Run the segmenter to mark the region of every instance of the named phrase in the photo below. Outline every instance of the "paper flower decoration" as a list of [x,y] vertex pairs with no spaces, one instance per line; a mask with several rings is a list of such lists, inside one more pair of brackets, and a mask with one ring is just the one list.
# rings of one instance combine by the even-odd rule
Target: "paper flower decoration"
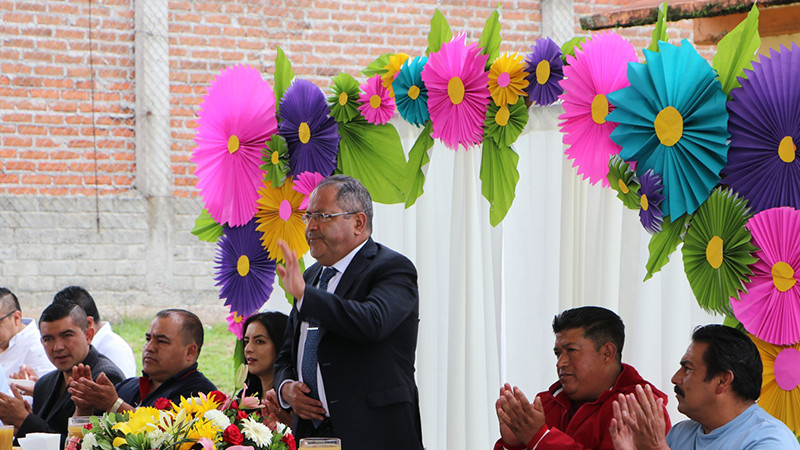
[[252,218],[256,208],[257,191],[263,179],[263,172],[260,168],[261,150],[265,142],[277,129],[274,94],[268,83],[262,79],[257,69],[240,64],[225,69],[214,79],[201,103],[197,121],[198,126],[195,136],[196,147],[190,159],[197,167],[194,174],[198,177],[197,187],[207,210],[217,223],[236,226],[245,224]]
[[564,78],[562,55],[560,47],[550,38],[539,38],[532,47],[532,52],[526,58],[527,66],[526,70],[529,83],[526,90],[531,101],[539,105],[548,105],[554,103],[563,92],[559,82]]
[[424,125],[430,118],[428,110],[428,92],[421,77],[422,71],[429,57],[419,56],[405,62],[402,68],[393,83],[396,107],[401,116],[408,122],[418,127]]
[[300,210],[306,210],[309,202],[310,196],[313,191],[317,186],[325,177],[318,173],[306,172],[297,175],[296,182],[291,188],[305,196],[299,207]]
[[760,354],[763,367],[763,378],[761,392],[758,404],[769,413],[786,424],[796,435],[800,435],[800,344],[786,347],[776,346],[750,335]]
[[210,215],[207,210],[203,209],[200,215],[196,218],[194,227],[190,232],[202,241],[213,243],[217,242],[219,238],[224,232],[223,227],[216,222]]
[[652,169],[663,178],[665,201],[662,209],[665,215],[675,218],[695,211],[708,196],[719,180],[719,174],[726,161],[727,120],[728,114],[725,108],[726,97],[713,69],[685,39],[680,47],[659,41],[660,52],[644,51],[648,63],[632,63],[628,70],[629,87],[610,94],[609,98],[617,107],[606,120],[620,123],[611,134],[612,140],[623,147],[619,155],[625,160],[637,161],[637,175]]
[[332,79],[333,85],[330,89],[332,93],[327,99],[331,109],[331,114],[337,122],[342,123],[349,122],[360,115],[358,110],[359,104],[358,99],[360,94],[359,83],[350,75],[345,73],[341,73]]
[[262,232],[262,246],[268,250],[270,257],[279,262],[286,261],[283,253],[277,244],[278,239],[283,239],[292,250],[300,257],[307,252],[309,248],[304,235],[305,226],[302,221],[303,210],[299,209],[303,199],[303,194],[293,189],[294,183],[291,177],[288,177],[282,187],[276,188],[266,185],[258,191],[261,196],[258,200],[258,210],[255,215],[258,223],[257,231]]
[[405,62],[411,57],[404,53],[398,53],[389,57],[389,63],[383,68],[387,71],[380,77],[382,86],[387,89],[390,97],[394,98],[393,83]]
[[327,176],[333,172],[337,163],[336,158],[338,150],[338,143],[340,138],[336,121],[329,116],[330,110],[326,104],[324,95],[317,86],[307,80],[295,80],[285,93],[281,102],[279,114],[282,121],[279,126],[279,132],[285,139],[289,150],[290,164],[290,174],[294,175],[306,171],[317,172]]
[[241,315],[236,311],[232,311],[227,317],[226,319],[228,323],[228,330],[233,334],[240,340],[243,338],[243,327],[246,317]]
[[752,242],[758,250],[754,256],[759,260],[749,267],[753,273],[751,281],[744,286],[746,292],[741,294],[740,300],[731,299],[731,304],[735,316],[749,332],[770,343],[778,345],[789,345],[800,341],[800,286],[797,282],[797,273],[800,268],[800,212],[788,207],[770,209],[760,212],[750,219],[747,226],[752,235]]
[[637,210],[640,208],[640,199],[639,192],[640,186],[639,181],[629,164],[621,159],[618,155],[612,155],[609,160],[609,171],[607,177],[611,187],[617,192],[617,196],[627,208]]
[[422,79],[428,90],[428,106],[433,126],[432,137],[440,139],[448,147],[456,151],[460,144],[466,148],[481,143],[483,135],[483,126],[490,95],[488,87],[488,77],[484,69],[489,56],[480,54],[480,48],[475,44],[466,45],[466,38],[464,34],[460,34],[448,43],[444,43],[439,51],[430,54],[429,59],[422,72]]
[[516,53],[511,54],[505,53],[494,61],[491,66],[488,74],[489,82],[488,86],[493,100],[500,107],[516,104],[519,96],[528,96],[525,90],[528,86],[529,82],[526,78],[529,74],[524,70],[526,66],[523,60],[523,56]]
[[601,182],[603,186],[608,186],[607,177],[609,156],[619,153],[620,147],[609,139],[609,135],[617,125],[605,117],[614,109],[614,104],[609,103],[608,94],[629,85],[626,73],[627,63],[637,61],[635,48],[621,36],[613,32],[600,32],[582,44],[581,49],[575,49],[575,56],[567,56],[568,65],[563,70],[565,78],[559,83],[565,92],[560,97],[563,101],[564,112],[559,119],[568,158],[573,160],[578,173],[593,184]]
[[289,165],[288,148],[283,137],[276,133],[267,142],[267,147],[263,149],[262,160],[265,164],[261,165],[261,169],[266,171],[265,180],[271,182],[273,187],[279,187],[283,182],[289,170]]
[[640,189],[639,190],[639,202],[640,206],[639,215],[642,226],[651,234],[655,234],[661,231],[661,225],[663,222],[663,215],[660,207],[663,201],[661,178],[650,169],[639,178]]
[[738,291],[742,290],[752,273],[748,266],[758,261],[752,256],[757,250],[751,242],[751,236],[745,226],[751,215],[746,201],[728,189],[717,188],[692,216],[682,249],[684,266],[688,281],[699,304],[706,311],[712,311],[725,315],[732,315],[730,297],[739,298]]
[[771,56],[753,64],[753,71],[746,70],[747,79],[740,78],[741,87],[731,90],[732,99],[727,105],[730,114],[728,129],[731,135],[730,147],[728,151],[728,165],[723,170],[724,177],[721,182],[730,186],[746,198],[755,212],[779,206],[790,206],[800,209],[800,161],[796,157],[797,142],[800,138],[800,81],[797,77],[786,75],[800,73],[800,49],[793,43],[791,52],[783,47],[779,53],[771,49]]
[[376,75],[367,80],[365,84],[361,85],[362,92],[359,98],[361,105],[357,108],[368,122],[374,124],[384,124],[390,120],[394,114],[395,108],[394,102],[387,89],[382,86],[380,75]]
[[490,104],[485,121],[485,133],[486,137],[493,139],[497,144],[509,147],[515,142],[528,122],[528,109],[524,102],[517,102],[517,103],[500,107],[493,103]]
[[242,316],[247,316],[256,311],[267,301],[272,292],[275,275],[275,261],[271,260],[259,241],[260,234],[256,230],[255,219],[240,227],[225,226],[225,234],[219,240],[215,262],[215,277],[216,285],[220,287],[220,298],[225,299],[225,305],[229,306],[231,311],[236,311]]

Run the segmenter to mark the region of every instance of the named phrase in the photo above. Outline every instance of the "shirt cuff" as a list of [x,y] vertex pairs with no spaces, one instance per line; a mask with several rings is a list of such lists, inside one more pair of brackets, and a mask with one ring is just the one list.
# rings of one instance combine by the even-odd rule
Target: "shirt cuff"
[[535,450],[541,441],[549,432],[549,428],[545,425],[543,425],[529,442],[527,448]]
[[294,381],[292,380],[286,379],[288,380],[285,380],[281,383],[277,392],[277,396],[281,407],[287,410],[291,409],[291,405],[290,405],[283,400],[281,393],[283,385],[289,382]]
[[495,445],[494,450],[522,450],[526,449],[525,445],[519,444],[509,444],[502,440],[502,439],[503,438],[499,439]]

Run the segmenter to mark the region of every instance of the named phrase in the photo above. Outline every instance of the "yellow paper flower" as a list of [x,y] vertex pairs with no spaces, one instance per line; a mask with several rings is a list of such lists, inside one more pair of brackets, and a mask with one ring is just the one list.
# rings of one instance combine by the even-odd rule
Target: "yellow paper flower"
[[394,94],[392,84],[396,76],[400,71],[402,66],[410,56],[404,53],[398,53],[389,57],[389,63],[384,68],[388,71],[381,76],[382,85],[388,90],[391,97],[394,98]]
[[525,89],[530,83],[526,78],[529,74],[524,69],[526,68],[522,55],[506,53],[496,59],[490,68],[488,76],[489,80],[488,84],[491,95],[495,103],[501,107],[510,104],[512,105],[516,103],[519,96],[527,96]]
[[278,262],[282,262],[286,259],[277,244],[278,239],[283,239],[292,250],[300,257],[308,251],[309,247],[304,235],[305,226],[302,220],[303,211],[299,207],[305,196],[291,188],[295,185],[291,177],[288,177],[280,188],[275,188],[265,183],[264,187],[259,190],[258,208],[255,216],[259,225],[256,230],[263,233],[262,239],[262,245],[268,250],[270,257]]
[[761,395],[758,404],[772,415],[785,423],[796,435],[800,435],[800,382],[800,343],[788,346],[782,346],[774,345],[760,339],[753,335],[748,335],[757,347],[761,357],[763,366],[763,377]]

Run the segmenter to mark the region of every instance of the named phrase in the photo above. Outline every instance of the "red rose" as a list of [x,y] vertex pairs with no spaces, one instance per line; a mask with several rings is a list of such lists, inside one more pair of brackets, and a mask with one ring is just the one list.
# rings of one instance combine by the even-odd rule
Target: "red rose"
[[240,431],[236,425],[231,424],[224,430],[223,437],[224,441],[231,445],[240,445],[243,441],[243,437]]
[[91,422],[84,424],[83,428],[87,430],[92,430],[93,427]]
[[171,405],[171,401],[168,399],[163,397],[159,397],[154,404],[155,409],[164,410],[169,409]]
[[243,410],[239,410],[238,412],[237,410],[237,418],[241,420],[242,419],[244,419],[248,417],[248,413],[247,412]]
[[221,405],[222,404],[227,400],[227,396],[219,390],[216,390],[211,392],[206,396],[209,398],[213,400],[217,403]]
[[236,410],[240,409],[239,408],[239,405],[237,401],[235,400],[233,400],[230,405],[230,408]]
[[282,442],[286,443],[289,448],[289,450],[296,450],[296,448],[295,439],[291,433],[287,433],[281,438],[281,442]]

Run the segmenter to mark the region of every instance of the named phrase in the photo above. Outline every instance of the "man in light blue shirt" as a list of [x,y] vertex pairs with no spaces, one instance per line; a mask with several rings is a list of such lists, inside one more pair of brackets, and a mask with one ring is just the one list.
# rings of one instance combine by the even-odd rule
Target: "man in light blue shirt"
[[678,410],[690,418],[674,426],[666,436],[653,430],[664,430],[664,418],[661,407],[664,400],[655,398],[650,389],[638,387],[637,394],[621,395],[615,405],[610,430],[616,449],[793,449],[800,450],[797,438],[788,427],[756,404],[761,391],[763,367],[757,348],[745,334],[733,328],[720,325],[708,325],[694,330],[691,343],[680,363],[681,367],[672,378],[678,403]]

